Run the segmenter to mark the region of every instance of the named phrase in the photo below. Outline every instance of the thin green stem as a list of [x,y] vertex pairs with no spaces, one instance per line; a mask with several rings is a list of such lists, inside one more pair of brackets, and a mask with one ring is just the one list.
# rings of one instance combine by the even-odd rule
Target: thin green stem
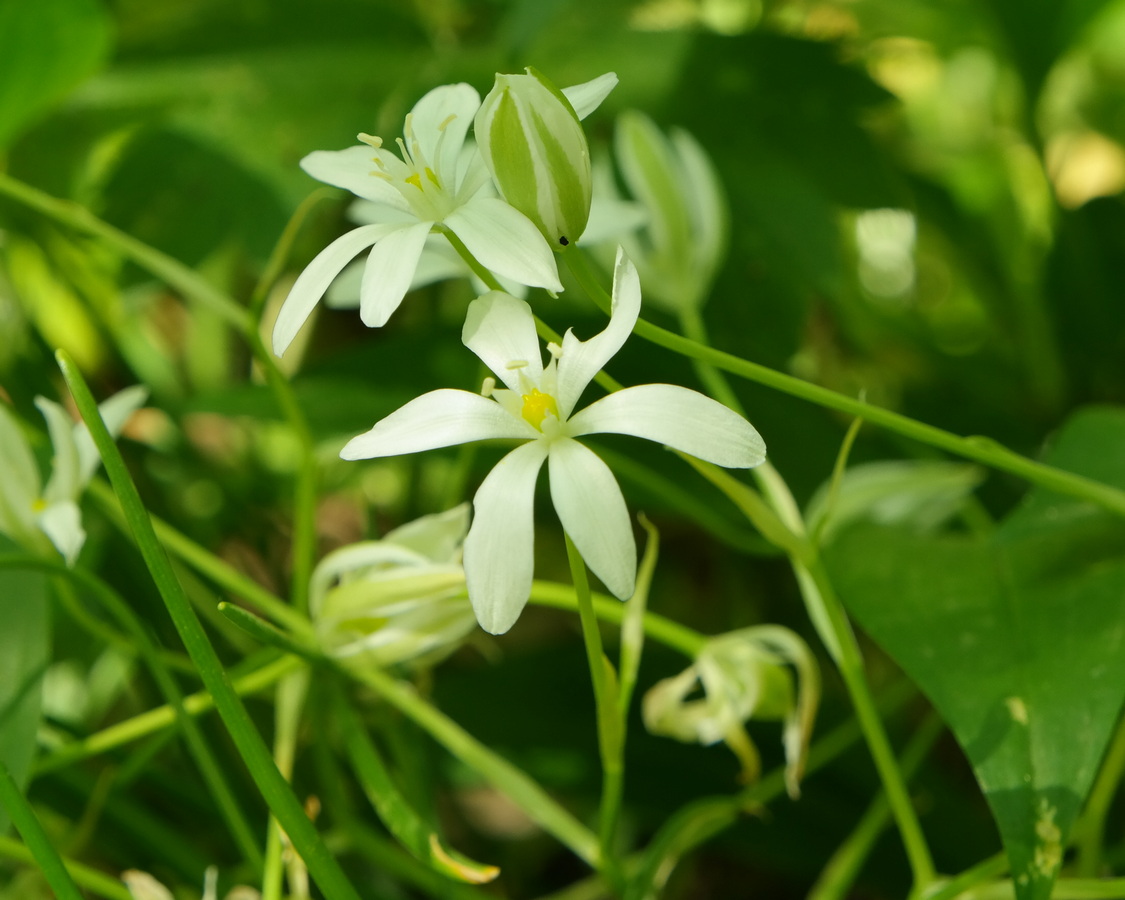
[[623,794],[624,774],[623,752],[624,746],[624,730],[618,703],[619,686],[616,672],[604,652],[597,616],[594,609],[584,560],[569,536],[564,531],[564,538],[594,691],[599,748],[603,772],[603,781],[599,815],[599,843],[607,880],[615,884],[620,878],[613,865],[615,838]]
[[7,812],[16,829],[22,837],[35,862],[43,873],[58,900],[82,900],[79,890],[57,851],[51,842],[38,818],[13,778],[5,763],[0,758],[0,804]]
[[[993,439],[980,436],[964,437],[785,374],[722,351],[717,350],[640,319],[633,332],[646,340],[691,359],[703,361],[721,370],[827,408],[859,418],[906,437],[1015,475],[1029,482],[1060,493],[1088,500],[1118,515],[1125,515],[1125,492],[1088,478],[1033,461],[1003,446]],[[608,311],[611,299],[598,283],[579,249],[563,255],[582,287],[602,309]]]
[[[152,709],[63,747],[36,762],[32,768],[35,776],[64,768],[78,761],[105,753],[173,726],[176,722],[176,712],[169,704]],[[304,660],[296,656],[284,656],[232,681],[232,689],[240,696],[252,695],[267,689],[288,674],[306,665]],[[191,716],[198,716],[214,708],[214,699],[207,691],[185,696],[183,703],[184,712]]]
[[321,187],[312,191],[298,206],[287,223],[273,249],[251,295],[249,309],[251,321],[259,321],[264,307],[273,288],[285,270],[294,241],[312,210],[318,204],[337,195],[337,191],[329,187]]
[[71,393],[101,455],[105,468],[136,538],[138,546],[184,644],[206,686],[215,699],[216,707],[250,773],[271,810],[283,826],[329,900],[359,900],[358,894],[324,844],[288,783],[278,770],[265,744],[231,685],[225,671],[171,566],[165,550],[159,542],[140,497],[121,456],[98,412],[97,405],[84,380],[67,354],[60,350],[56,356]]
[[[937,889],[924,895],[927,900],[953,900],[966,892],[1003,875],[1009,870],[1009,861],[1006,853],[1001,852],[978,863],[944,883]],[[981,896],[975,889],[972,894],[973,898]],[[1053,893],[1053,897],[1058,895]]]
[[439,224],[438,229],[448,240],[458,254],[476,276],[491,290],[503,291],[503,287],[494,275],[476,259],[463,242],[452,230],[445,226]]
[[[643,620],[645,635],[693,659],[708,640],[706,636],[670,619],[646,610]],[[535,579],[532,584],[530,602],[553,608],[572,610],[578,610],[578,603],[572,586]],[[593,609],[598,618],[619,625],[625,616],[626,608],[622,602],[605,594],[591,593]]]
[[348,671],[350,676],[371,688],[381,697],[428,733],[451,753],[490,782],[524,810],[528,816],[595,869],[601,869],[598,839],[525,773],[474,738],[459,725],[422,699],[412,687],[377,669],[363,668]]
[[[891,817],[891,811],[884,795],[880,794],[868,807],[855,828],[828,862],[808,896],[808,900],[844,900]],[[914,774],[945,728],[940,717],[931,712],[911,739],[900,760],[900,768],[905,778],[910,779]]]
[[[109,900],[135,900],[128,888],[118,879],[83,864],[64,858],[63,864],[76,885]],[[12,838],[0,835],[0,856],[21,862],[29,863],[35,861],[35,857],[26,845]]]
[[[223,771],[194,719],[185,711],[182,693],[154,643],[136,614],[116,591],[96,577],[48,560],[29,558],[22,560],[22,568],[32,568],[51,573],[60,579],[59,590],[68,594],[72,583],[79,585],[97,598],[100,603],[132,637],[137,651],[149,669],[158,688],[174,714],[188,748],[236,843],[246,859],[256,868],[262,866],[262,856],[254,832],[239,805]],[[0,567],[10,561],[0,558]]]
[[[300,715],[308,685],[309,672],[307,668],[294,671],[279,682],[275,690],[275,719],[274,760],[279,770],[285,778],[291,779],[295,760]],[[276,818],[270,817],[262,891],[262,900],[281,900],[284,869],[284,838]]]
[[1125,720],[1118,724],[1117,730],[1087,801],[1087,805],[1076,831],[1077,857],[1077,874],[1081,877],[1095,877],[1100,871],[1106,821],[1125,772]]

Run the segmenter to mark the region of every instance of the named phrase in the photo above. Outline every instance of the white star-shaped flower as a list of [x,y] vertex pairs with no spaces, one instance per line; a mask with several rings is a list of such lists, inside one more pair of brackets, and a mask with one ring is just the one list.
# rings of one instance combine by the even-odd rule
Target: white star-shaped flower
[[398,146],[401,156],[383,148],[381,138],[360,134],[363,144],[339,151],[316,151],[301,160],[302,168],[316,179],[347,190],[379,206],[378,219],[344,234],[319,253],[296,280],[280,311],[273,330],[274,353],[282,355],[336,276],[355,256],[370,247],[360,292],[361,319],[370,327],[382,327],[401,302],[412,281],[428,235],[439,225],[455,235],[481,265],[498,275],[529,286],[561,292],[553,253],[538,229],[525,216],[495,196],[482,156],[466,135],[481,102],[478,92],[467,83],[437,87],[425,95],[407,116]]
[[[33,452],[17,422],[7,408],[0,405],[0,484],[0,531],[32,551],[44,546],[44,535],[71,566],[85,542],[78,500],[100,463],[100,457],[85,425],[74,421],[60,405],[44,397],[37,397],[34,401],[46,420],[54,452],[51,474],[44,488]],[[134,411],[143,404],[147,396],[146,388],[136,386],[122,391],[100,404],[99,411],[111,434],[116,435]]]
[[389,457],[485,439],[519,439],[525,442],[505,456],[487,476],[474,498],[474,519],[463,550],[469,596],[481,627],[492,633],[506,632],[518,617],[529,596],[533,573],[533,494],[539,470],[547,461],[552,501],[561,522],[590,568],[614,595],[626,600],[633,592],[636,573],[636,549],[630,520],[620,489],[606,464],[576,439],[594,433],[628,434],[652,440],[721,466],[741,468],[756,466],[765,459],[765,446],[758,432],[745,419],[710,398],[680,386],[655,383],[618,390],[576,413],[573,409],[587,385],[624,343],[638,319],[641,300],[639,281],[633,264],[620,252],[615,269],[611,319],[603,332],[584,342],[568,331],[560,347],[550,345],[551,360],[544,366],[531,309],[526,303],[498,291],[487,294],[470,304],[462,340],[496,375],[506,389],[487,383],[485,395],[456,390],[437,390],[416,398],[346,445],[340,455],[346,459]]

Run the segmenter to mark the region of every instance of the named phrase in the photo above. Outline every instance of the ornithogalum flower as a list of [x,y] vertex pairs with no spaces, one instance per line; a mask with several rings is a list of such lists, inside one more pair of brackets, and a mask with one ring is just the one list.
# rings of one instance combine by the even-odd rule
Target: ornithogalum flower
[[398,146],[401,156],[383,148],[381,138],[360,134],[362,144],[340,151],[317,151],[303,158],[301,168],[318,180],[343,188],[378,205],[381,215],[337,239],[316,256],[295,282],[280,311],[273,332],[274,353],[283,353],[337,274],[356,255],[370,247],[361,289],[360,316],[369,328],[383,325],[401,302],[410,285],[428,235],[435,229],[451,232],[486,269],[523,284],[561,291],[555,260],[544,238],[528,218],[495,196],[490,186],[488,172],[474,145],[466,142],[467,132],[480,105],[479,93],[466,83],[437,87],[425,95],[407,116]]
[[461,547],[469,525],[469,504],[462,504],[443,513],[421,517],[386,534],[382,539],[349,545],[327,555],[315,568],[310,585],[310,612],[326,651],[349,664],[383,666],[406,662],[420,664],[433,663],[452,650],[472,630],[475,620],[467,598],[465,573],[461,564]]
[[[647,224],[635,233],[622,234],[620,242],[635,261],[640,272],[647,299],[676,314],[698,308],[705,299],[726,252],[728,232],[728,214],[723,191],[715,169],[704,150],[689,133],[675,128],[666,137],[648,117],[638,111],[626,111],[618,117],[615,136],[616,159],[628,190],[647,212]],[[600,182],[612,189],[612,180]]]
[[[0,532],[34,552],[53,544],[69,565],[76,560],[86,538],[77,501],[100,464],[100,457],[85,425],[75,423],[60,405],[44,397],[37,397],[35,403],[45,418],[54,452],[51,474],[44,488],[31,447],[11,412],[0,404]],[[98,407],[110,434],[118,434],[131,414],[142,405],[147,396],[146,388],[135,386],[115,394]]]
[[[765,625],[746,628],[711,638],[699,652],[693,665],[678,675],[658,682],[645,695],[641,710],[648,731],[707,746],[724,740],[741,761],[744,780],[755,780],[760,768],[759,756],[743,725],[749,719],[784,719],[783,740],[786,758],[786,783],[790,795],[797,796],[820,692],[816,660],[801,637],[781,626]],[[704,694],[700,697],[694,696],[700,686]]]
[[584,342],[568,330],[561,347],[549,345],[550,361],[544,366],[531,308],[524,302],[500,292],[487,293],[470,304],[462,341],[494,372],[504,389],[488,378],[483,395],[456,390],[438,390],[419,396],[348,443],[340,454],[345,459],[387,457],[486,439],[516,439],[524,442],[503,458],[483,481],[474,499],[474,519],[464,546],[464,563],[470,600],[480,625],[491,633],[504,633],[514,623],[528,599],[533,575],[533,498],[535,481],[544,462],[548,463],[552,501],[563,526],[590,567],[614,595],[625,600],[633,593],[636,574],[636,547],[623,496],[609,468],[577,438],[596,433],[617,433],[647,438],[724,467],[752,467],[764,461],[766,447],[751,424],[721,404],[687,388],[663,384],[636,386],[607,395],[577,413],[573,410],[584,389],[629,336],[639,315],[641,296],[637,272],[626,256],[619,254],[615,270],[611,319],[603,332]]

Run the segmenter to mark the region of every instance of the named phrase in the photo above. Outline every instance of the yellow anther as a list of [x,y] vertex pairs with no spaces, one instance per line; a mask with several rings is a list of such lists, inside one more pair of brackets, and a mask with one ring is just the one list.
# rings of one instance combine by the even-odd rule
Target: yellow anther
[[46,509],[47,505],[46,501],[42,498],[36,498],[32,503],[32,510],[37,513],[42,511]]
[[436,175],[432,169],[428,165],[425,169],[425,173],[430,181],[436,186],[440,188],[441,186],[439,181]]
[[481,395],[487,398],[491,397],[496,387],[496,381],[493,377],[489,376],[484,379],[482,384]]
[[367,144],[373,148],[380,149],[382,146],[383,141],[380,137],[371,135],[364,133],[357,134],[357,139],[361,142]]
[[456,113],[452,113],[448,116],[438,125],[438,130],[443,132],[450,122],[457,118]]
[[521,412],[522,416],[537,429],[541,427],[542,422],[548,415],[559,416],[556,400],[552,395],[541,392],[534,387],[530,393],[522,395],[523,405]]
[[512,360],[506,364],[506,369],[511,370],[518,370],[527,367],[529,364],[527,360],[521,360]]
[[412,184],[420,190],[422,190],[421,178],[419,174],[415,173],[405,179],[406,183]]

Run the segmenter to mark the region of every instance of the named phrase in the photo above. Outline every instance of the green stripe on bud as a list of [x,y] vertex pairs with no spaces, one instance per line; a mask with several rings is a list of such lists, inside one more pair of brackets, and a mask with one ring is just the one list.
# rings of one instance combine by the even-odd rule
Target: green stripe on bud
[[589,214],[592,188],[591,167],[587,140],[575,110],[562,92],[537,71],[529,68],[526,75],[497,74],[494,88],[483,101],[475,120],[475,134],[483,158],[505,200],[535,223],[551,245],[558,251],[576,241],[584,231]]

